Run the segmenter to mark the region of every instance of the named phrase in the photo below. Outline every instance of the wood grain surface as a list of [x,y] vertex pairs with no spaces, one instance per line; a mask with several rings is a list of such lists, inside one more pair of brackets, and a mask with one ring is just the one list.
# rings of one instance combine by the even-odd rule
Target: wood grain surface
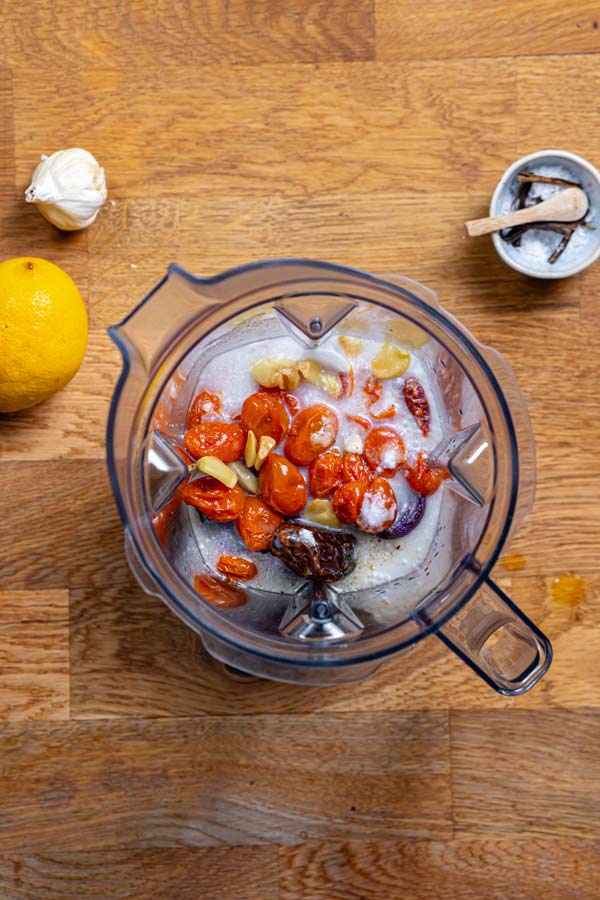
[[[600,462],[600,268],[554,283],[527,280],[501,263],[489,239],[466,240],[462,222],[485,214],[496,182],[507,165],[526,152],[554,145],[599,162],[600,7],[589,0],[516,0],[409,3],[404,0],[262,0],[100,1],[92,9],[80,0],[5,0],[0,9],[0,258],[29,254],[49,258],[72,274],[88,304],[91,340],[83,366],[68,388],[40,407],[0,419],[0,897],[4,900],[372,900],[538,900],[597,900],[600,881]],[[124,557],[122,531],[109,488],[104,459],[106,414],[121,362],[105,331],[149,291],[173,260],[204,276],[246,261],[283,255],[318,257],[383,273],[402,273],[428,284],[481,341],[497,347],[512,364],[529,406],[538,450],[537,502],[494,576],[552,639],[556,658],[545,680],[521,699],[497,696],[432,638],[361,685],[320,688],[229,681],[205,654],[198,638],[134,581]],[[78,144],[95,153],[107,170],[110,199],[89,231],[61,235],[22,199],[39,154]]]

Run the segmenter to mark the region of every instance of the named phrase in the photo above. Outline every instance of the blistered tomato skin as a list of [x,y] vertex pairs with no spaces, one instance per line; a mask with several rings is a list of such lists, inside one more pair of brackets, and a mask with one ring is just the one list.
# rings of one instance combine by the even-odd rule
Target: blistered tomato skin
[[253,552],[260,552],[268,549],[271,536],[284,521],[284,518],[274,511],[261,498],[250,496],[245,496],[243,510],[236,522],[236,527],[241,538],[248,549]]
[[343,483],[347,483],[351,481],[370,481],[372,477],[372,472],[361,454],[356,453],[344,452],[342,459],[341,478]]
[[364,392],[366,395],[366,402],[368,406],[374,405],[381,397],[383,388],[380,380],[371,374],[366,380],[364,387]]
[[405,476],[406,480],[414,492],[425,497],[435,493],[439,488],[443,480],[450,477],[448,470],[442,467],[432,465],[427,459],[424,452],[420,451],[417,456],[417,459],[414,465],[406,465],[405,470]]
[[311,493],[315,498],[324,498],[329,496],[342,482],[342,458],[337,452],[331,451],[326,451],[318,456],[309,466],[309,485]]
[[245,442],[245,435],[240,425],[233,423],[226,423],[218,421],[206,421],[194,426],[185,433],[183,443],[186,450],[195,460],[205,456],[215,456],[226,463],[240,459],[243,453]]
[[274,439],[277,445],[285,437],[289,426],[289,417],[283,402],[278,394],[261,391],[247,397],[242,407],[241,418],[241,426],[244,431],[252,430],[258,439],[263,436],[268,436]]
[[224,522],[234,521],[241,515],[244,504],[244,495],[239,487],[228,488],[216,479],[209,476],[205,476],[197,479],[187,485],[182,492],[183,501],[187,504],[193,506],[199,510],[211,521]]
[[333,495],[332,502],[333,510],[340,521],[345,524],[354,524],[357,520],[362,500],[368,486],[367,482],[361,481],[352,481],[343,485],[336,490]]
[[194,589],[199,594],[208,602],[217,607],[225,609],[238,607],[245,604],[246,600],[246,594],[239,586],[224,582],[216,577],[209,574],[202,573],[194,576]]
[[307,502],[307,487],[303,476],[296,466],[285,457],[271,453],[266,459],[261,468],[259,478],[259,488],[261,496],[269,506],[284,516],[294,516],[301,512]]
[[373,429],[367,436],[364,446],[364,455],[369,465],[376,474],[389,478],[393,477],[405,462],[406,454],[404,442],[399,434],[392,428],[383,426]]
[[238,557],[229,555],[222,555],[217,562],[216,569],[222,574],[233,580],[245,582],[251,580],[259,573],[255,563],[242,557]]
[[334,411],[329,407],[323,404],[314,404],[301,412],[294,421],[290,430],[285,447],[285,455],[295,464],[301,466],[307,466],[316,459],[318,455],[329,448],[335,441],[338,429],[338,418]]
[[200,424],[204,416],[211,414],[220,414],[222,407],[221,397],[219,395],[206,390],[202,390],[196,395],[188,413],[187,422],[187,429],[191,428],[196,425]]
[[397,502],[393,488],[385,478],[376,477],[369,485],[362,498],[356,522],[358,528],[367,533],[378,534],[386,530],[394,523],[397,513]]

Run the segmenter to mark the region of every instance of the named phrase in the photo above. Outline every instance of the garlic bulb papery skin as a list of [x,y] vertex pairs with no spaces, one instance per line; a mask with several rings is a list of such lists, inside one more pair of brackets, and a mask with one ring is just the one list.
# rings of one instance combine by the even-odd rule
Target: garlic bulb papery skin
[[71,148],[58,151],[49,156],[42,155],[40,163],[34,171],[31,183],[25,193],[26,202],[36,203],[46,219],[60,229],[68,231],[83,229],[94,222],[100,208],[107,198],[107,191],[104,171],[92,154],[82,148]]

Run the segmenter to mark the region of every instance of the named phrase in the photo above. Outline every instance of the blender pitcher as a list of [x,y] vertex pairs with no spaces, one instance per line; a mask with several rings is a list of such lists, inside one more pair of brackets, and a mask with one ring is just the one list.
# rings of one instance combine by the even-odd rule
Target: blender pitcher
[[[552,653],[549,641],[489,576],[509,537],[532,507],[535,484],[534,443],[525,404],[511,369],[499,353],[478,343],[438,302],[432,291],[408,279],[395,276],[378,277],[342,266],[300,259],[283,259],[245,265],[211,278],[194,277],[176,265],[137,308],[109,333],[123,355],[123,368],[110,408],[107,437],[109,475],[125,533],[126,554],[132,570],[144,590],[159,597],[200,636],[207,651],[229,667],[252,675],[290,682],[324,684],[358,681],[374,673],[385,659],[406,652],[427,635],[437,636],[495,690],[510,696],[528,691],[549,668]],[[309,581],[290,593],[263,590],[250,584],[224,586],[238,597],[241,604],[225,610],[211,603],[210,591],[194,587],[215,579],[199,548],[195,511],[181,504],[177,492],[189,473],[181,449],[187,413],[209,359],[234,348],[243,366],[245,346],[256,341],[273,342],[289,336],[310,349],[342,328],[345,334],[395,341],[407,347],[420,347],[437,387],[447,431],[431,458],[448,468],[434,536],[424,561],[412,572],[378,586],[350,592]]]

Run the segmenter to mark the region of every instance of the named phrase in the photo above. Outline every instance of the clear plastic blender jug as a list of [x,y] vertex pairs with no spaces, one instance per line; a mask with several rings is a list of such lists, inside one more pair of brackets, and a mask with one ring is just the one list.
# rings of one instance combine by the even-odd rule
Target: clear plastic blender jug
[[[123,355],[123,370],[111,404],[107,432],[108,464],[113,491],[124,526],[126,551],[133,572],[145,591],[158,596],[190,627],[199,634],[208,652],[231,668],[263,677],[298,683],[326,684],[361,680],[375,672],[384,660],[407,651],[428,634],[436,635],[491,686],[505,695],[519,694],[531,688],[551,665],[551,646],[546,638],[490,578],[491,568],[533,503],[535,480],[534,443],[524,401],[508,364],[499,353],[478,343],[422,285],[397,276],[377,277],[352,269],[316,261],[284,259],[246,265],[212,278],[197,278],[175,265],[141,304],[110,333]],[[172,497],[188,471],[178,454],[188,411],[208,359],[236,347],[243,361],[244,346],[261,339],[267,344],[287,335],[312,348],[338,331],[422,347],[436,382],[448,430],[433,458],[448,467],[451,477],[446,481],[434,537],[424,562],[411,574],[371,589],[347,593],[309,581],[293,593],[273,593],[244,585],[245,603],[233,609],[219,609],[194,591],[194,575],[210,572],[198,550],[192,518],[187,507],[178,508]],[[159,535],[152,522],[167,508],[174,525],[172,533]],[[372,611],[385,608],[383,618]]]

